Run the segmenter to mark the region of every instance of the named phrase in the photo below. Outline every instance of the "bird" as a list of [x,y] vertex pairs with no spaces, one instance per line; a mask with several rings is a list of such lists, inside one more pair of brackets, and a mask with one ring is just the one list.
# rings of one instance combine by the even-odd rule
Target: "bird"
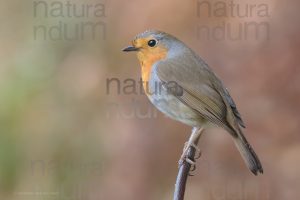
[[147,30],[147,31],[137,34],[132,41],[133,44],[123,49],[124,52],[136,52],[141,68],[142,79],[143,87],[148,98],[155,107],[170,118],[181,122],[194,128],[193,129],[191,136],[185,148],[181,159],[191,162],[187,157],[187,149],[192,146],[196,148],[195,141],[202,131],[212,127],[220,127],[226,130],[230,134],[246,165],[253,174],[263,173],[263,167],[258,157],[244,135],[242,130],[245,125],[234,101],[223,83],[203,59],[183,42],[178,39],[174,36],[165,32],[156,30]]

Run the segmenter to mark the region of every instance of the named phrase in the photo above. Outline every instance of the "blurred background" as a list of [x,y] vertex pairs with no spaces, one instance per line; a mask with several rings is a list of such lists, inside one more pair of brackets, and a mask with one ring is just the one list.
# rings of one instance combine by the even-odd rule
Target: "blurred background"
[[201,55],[227,86],[238,107],[247,127],[245,133],[261,160],[264,168],[264,174],[256,177],[246,168],[230,137],[225,131],[216,128],[206,131],[199,144],[203,155],[197,162],[197,168],[187,185],[186,199],[223,199],[267,200],[300,199],[300,174],[299,170],[300,160],[300,111],[299,107],[300,93],[300,46],[299,1],[260,0],[204,1],[197,0],[181,1],[177,0],[153,1],[84,0],[30,1],[2,0],[0,10],[0,199],[15,200],[81,200],[118,199],[129,200],[172,199],[175,180],[178,168],[177,163],[184,144],[190,135],[191,128],[167,118],[153,107],[140,89],[140,67],[135,55],[122,53],[121,49],[129,44],[135,35],[148,29],[157,29],[173,34]]

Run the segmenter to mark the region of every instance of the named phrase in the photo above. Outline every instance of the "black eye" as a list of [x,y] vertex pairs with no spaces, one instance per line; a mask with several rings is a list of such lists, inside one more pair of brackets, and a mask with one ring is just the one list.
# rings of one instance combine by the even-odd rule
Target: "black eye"
[[157,44],[157,41],[152,39],[148,41],[148,46],[153,47]]

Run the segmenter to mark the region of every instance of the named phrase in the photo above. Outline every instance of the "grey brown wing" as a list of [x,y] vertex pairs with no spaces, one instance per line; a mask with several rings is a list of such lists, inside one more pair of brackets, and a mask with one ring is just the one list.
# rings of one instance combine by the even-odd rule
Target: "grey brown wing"
[[223,85],[221,81],[214,83],[214,86],[221,96],[222,96],[224,103],[229,105],[231,109],[234,116],[238,123],[241,127],[245,128],[245,125],[240,114],[234,101],[230,95],[228,91]]
[[[227,122],[226,117],[226,106],[221,95],[215,89],[211,84],[207,77],[203,77],[203,73],[201,73],[201,69],[188,66],[183,66],[186,64],[176,62],[168,61],[168,63],[164,62],[159,63],[155,66],[157,75],[160,80],[165,83],[171,82],[175,82],[182,90],[181,95],[172,94],[179,100],[207,120],[228,130],[230,127]],[[163,84],[166,86],[169,84]]]
[[229,93],[225,87],[225,97],[228,101],[233,111],[233,113],[235,116],[237,120],[241,127],[242,126],[244,128],[246,127],[244,123],[238,110],[237,109],[236,105],[233,100],[229,94]]

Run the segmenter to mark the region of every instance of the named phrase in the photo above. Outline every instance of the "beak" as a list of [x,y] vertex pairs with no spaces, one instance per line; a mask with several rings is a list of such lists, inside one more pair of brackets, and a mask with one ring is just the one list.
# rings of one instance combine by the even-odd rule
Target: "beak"
[[122,51],[127,52],[133,51],[137,51],[140,49],[133,46],[129,46],[123,49],[122,50]]

